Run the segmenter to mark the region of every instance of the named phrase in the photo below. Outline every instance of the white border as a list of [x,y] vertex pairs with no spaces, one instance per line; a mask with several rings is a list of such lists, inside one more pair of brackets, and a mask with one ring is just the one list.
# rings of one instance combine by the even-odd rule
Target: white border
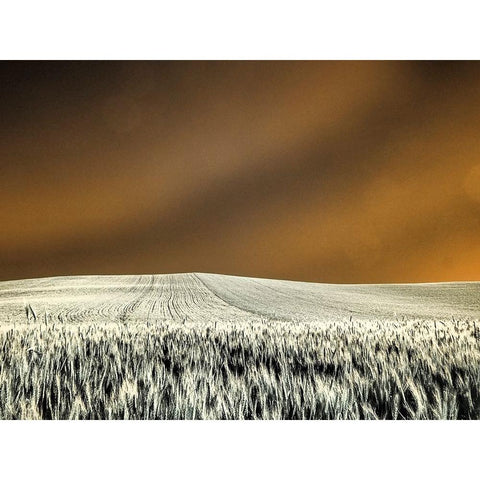
[[461,0],[455,2],[416,0],[390,2],[373,0],[297,1],[244,0],[240,2],[227,2],[223,0],[132,1],[90,0],[79,1],[51,0],[9,0],[1,3],[0,58],[5,59],[475,59],[479,58],[478,9],[476,2]]
[[[388,59],[474,59],[479,58],[477,24],[479,16],[474,2],[410,1],[396,2],[352,1],[318,2],[246,1],[234,3],[221,1],[186,2],[64,1],[16,1],[1,2],[0,59]],[[154,478],[168,476],[175,478],[356,478],[461,478],[478,471],[476,459],[479,422],[444,422],[0,422],[0,451],[3,478]]]
[[358,421],[250,422],[154,421],[135,422],[121,421],[73,422],[22,421],[0,423],[1,433],[0,446],[3,478],[63,479],[68,478],[142,478],[247,479],[310,478],[399,479],[412,478],[419,479],[466,478],[468,474],[478,471],[478,422],[444,421]]

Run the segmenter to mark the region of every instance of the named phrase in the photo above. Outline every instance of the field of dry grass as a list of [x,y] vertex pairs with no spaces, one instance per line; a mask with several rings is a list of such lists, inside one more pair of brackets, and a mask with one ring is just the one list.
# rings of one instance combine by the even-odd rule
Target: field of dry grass
[[[69,293],[56,291],[58,302],[56,307],[49,285],[39,286],[37,292],[27,289],[16,295],[10,281],[0,292],[2,318],[0,324],[0,418],[7,419],[467,419],[480,419],[480,322],[465,312],[475,312],[477,284],[470,284],[454,298],[466,298],[458,310],[465,313],[463,318],[449,316],[447,295],[437,313],[438,318],[423,318],[435,305],[434,301],[419,306],[418,319],[398,309],[401,297],[407,311],[413,305],[401,287],[399,295],[384,295],[384,303],[400,311],[389,320],[364,315],[333,318],[321,313],[313,317],[315,302],[320,303],[308,289],[316,289],[315,284],[302,285],[291,282],[276,290],[266,280],[255,298],[255,288],[244,287],[246,297],[240,300],[251,308],[238,307],[243,280],[218,282],[214,293],[213,276],[204,277],[196,292],[191,277],[173,276],[156,290],[140,285],[141,295],[115,286],[119,306],[103,292],[99,291],[97,303],[68,302]],[[361,311],[361,288],[357,287],[345,309]],[[265,300],[267,289],[280,299],[277,303]],[[281,319],[268,314],[267,307],[277,312]],[[336,300],[332,286],[329,309]],[[383,308],[380,299],[369,308]],[[299,291],[289,296],[284,291],[293,288]],[[46,309],[41,313],[42,291]],[[365,293],[370,301],[376,290]],[[324,288],[323,303],[329,297]],[[288,307],[297,317],[288,316]],[[340,287],[335,295],[342,296]]]
[[228,324],[164,323],[160,324],[86,323],[81,325],[49,324],[23,324],[1,328],[0,336],[0,418],[89,419],[421,419],[480,418],[480,331],[474,323],[457,321],[433,324],[405,320],[382,324],[377,321],[325,322],[317,325],[264,323]]

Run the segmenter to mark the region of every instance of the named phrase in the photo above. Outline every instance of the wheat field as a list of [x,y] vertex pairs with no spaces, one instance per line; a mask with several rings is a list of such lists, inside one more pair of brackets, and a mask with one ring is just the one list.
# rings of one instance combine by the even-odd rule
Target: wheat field
[[326,285],[202,274],[126,277],[63,277],[0,283],[0,419],[480,419],[480,322],[477,318],[480,289],[477,283],[406,285]]

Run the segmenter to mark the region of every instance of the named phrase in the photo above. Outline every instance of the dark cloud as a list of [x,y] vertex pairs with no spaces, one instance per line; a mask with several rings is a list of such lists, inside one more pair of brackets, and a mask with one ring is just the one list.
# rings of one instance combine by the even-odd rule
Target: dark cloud
[[1,207],[0,268],[1,279],[84,273],[155,273],[201,271],[331,282],[397,282],[477,279],[480,255],[474,239],[479,233],[479,191],[476,187],[480,149],[476,127],[480,119],[480,65],[476,62],[1,62],[0,67],[0,99],[2,106],[0,148],[0,193]]

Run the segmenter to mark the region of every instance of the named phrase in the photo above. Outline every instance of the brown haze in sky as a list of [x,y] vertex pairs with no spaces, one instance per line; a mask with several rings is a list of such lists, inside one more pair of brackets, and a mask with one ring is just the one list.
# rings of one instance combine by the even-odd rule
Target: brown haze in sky
[[191,272],[197,271],[312,281],[351,283],[480,280],[480,63],[446,62],[0,62],[0,280],[58,275]]

